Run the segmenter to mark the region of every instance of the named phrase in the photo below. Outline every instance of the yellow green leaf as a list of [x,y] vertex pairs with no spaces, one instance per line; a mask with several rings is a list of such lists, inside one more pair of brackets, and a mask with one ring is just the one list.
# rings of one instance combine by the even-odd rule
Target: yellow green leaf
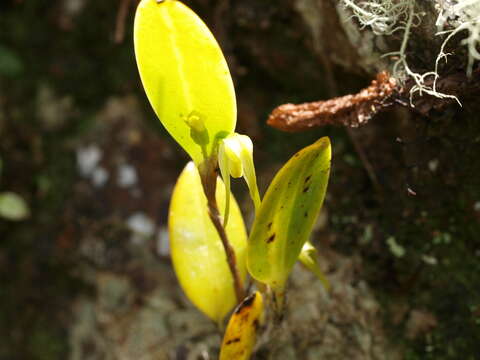
[[[173,192],[169,212],[169,229],[172,260],[176,274],[183,289],[187,296],[199,309],[213,320],[219,324],[224,317],[237,304],[233,281],[221,240],[208,214],[207,200],[204,194],[199,173],[194,163],[190,162],[185,168],[178,179]],[[232,198],[230,220],[225,230],[237,257],[237,266],[242,279],[246,276],[246,256],[247,236],[243,219],[236,201]],[[221,210],[225,204],[225,188],[218,177],[216,192],[216,197]]]
[[313,144],[301,150],[290,159],[276,175],[269,187],[257,213],[250,236],[248,247],[247,262],[248,270],[254,278],[271,286],[277,293],[281,295],[288,276],[312,230],[313,226],[323,202],[328,182],[331,156],[331,150],[329,138],[324,137]]
[[236,308],[229,321],[223,340],[219,360],[248,360],[250,357],[256,342],[257,334],[259,328],[262,322],[264,305],[262,295],[258,291],[248,297]]
[[222,52],[212,33],[197,15],[180,1],[170,0],[159,1],[155,0],[142,0],[138,6],[135,17],[134,32],[135,53],[141,79],[148,98],[159,119],[169,132],[198,165],[205,156],[209,156],[216,142],[233,131],[236,123],[236,104],[234,88],[228,67]]

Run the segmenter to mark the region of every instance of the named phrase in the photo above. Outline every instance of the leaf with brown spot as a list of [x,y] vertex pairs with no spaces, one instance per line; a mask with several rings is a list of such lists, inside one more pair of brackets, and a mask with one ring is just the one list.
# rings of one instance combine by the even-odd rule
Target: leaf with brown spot
[[291,158],[277,174],[268,189],[255,219],[249,239],[247,254],[247,266],[250,273],[256,280],[268,284],[278,294],[283,294],[283,290],[289,274],[310,234],[323,202],[328,182],[331,156],[331,148],[329,139],[325,137],[303,149]]
[[242,303],[238,305],[229,321],[223,340],[219,360],[249,360],[256,342],[257,334],[259,326],[262,322],[263,312],[263,299],[261,293],[257,291],[245,299]]

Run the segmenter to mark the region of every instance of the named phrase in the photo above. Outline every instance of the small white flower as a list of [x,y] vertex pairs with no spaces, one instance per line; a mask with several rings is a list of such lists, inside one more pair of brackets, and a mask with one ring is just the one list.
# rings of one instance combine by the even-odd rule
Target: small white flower
[[253,145],[251,139],[247,136],[234,133],[225,138],[220,142],[218,154],[218,160],[220,169],[226,188],[226,206],[224,218],[224,226],[226,226],[228,220],[230,199],[230,176],[237,178],[244,177],[248,187],[250,195],[254,203],[255,209],[258,210],[261,201],[257,185],[256,177],[253,159]]

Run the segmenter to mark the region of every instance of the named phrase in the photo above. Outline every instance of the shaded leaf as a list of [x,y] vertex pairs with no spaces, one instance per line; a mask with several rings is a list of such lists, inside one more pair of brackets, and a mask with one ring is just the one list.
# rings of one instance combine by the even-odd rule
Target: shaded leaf
[[0,217],[10,220],[17,221],[23,220],[27,218],[30,214],[28,206],[22,197],[12,192],[5,192],[0,194]]
[[278,292],[282,291],[289,274],[310,234],[323,202],[329,177],[331,150],[329,138],[324,137],[313,144],[301,150],[291,158],[275,176],[266,193],[254,222],[250,236],[248,249],[247,264],[249,271],[254,278],[269,285]]
[[262,321],[264,305],[262,295],[258,291],[248,297],[236,308],[229,321],[223,340],[219,360],[245,360],[249,359],[256,343],[257,333]]
[[[237,303],[236,298],[233,279],[227,263],[225,252],[218,234],[209,217],[206,198],[204,194],[199,173],[194,163],[190,162],[182,172],[175,186],[169,211],[169,228],[172,259],[176,274],[182,287],[189,298],[199,309],[216,322],[220,322],[224,317]],[[241,277],[245,280],[246,272],[245,260],[247,241],[247,236],[243,219],[236,201],[232,197],[230,220],[226,230],[227,234],[236,254],[238,267]],[[225,188],[218,177],[216,195],[220,210],[225,204]]]
[[221,50],[215,39],[207,27],[195,13],[179,1],[167,0],[160,2],[153,0],[142,0],[137,9],[134,28],[135,54],[142,82],[148,98],[159,119],[173,137],[187,152],[197,164],[210,154],[219,139],[233,132],[236,122],[236,104],[234,88],[228,67]]

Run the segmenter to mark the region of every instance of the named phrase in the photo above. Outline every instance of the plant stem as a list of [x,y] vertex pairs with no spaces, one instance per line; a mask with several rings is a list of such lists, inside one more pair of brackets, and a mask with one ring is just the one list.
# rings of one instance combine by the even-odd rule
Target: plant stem
[[235,252],[228,239],[217,204],[216,197],[216,186],[217,180],[216,159],[212,157],[206,159],[204,163],[202,163],[199,169],[205,194],[207,199],[209,215],[219,235],[223,245],[230,270],[232,274],[237,301],[238,304],[245,298],[245,292],[241,278],[238,270]]

